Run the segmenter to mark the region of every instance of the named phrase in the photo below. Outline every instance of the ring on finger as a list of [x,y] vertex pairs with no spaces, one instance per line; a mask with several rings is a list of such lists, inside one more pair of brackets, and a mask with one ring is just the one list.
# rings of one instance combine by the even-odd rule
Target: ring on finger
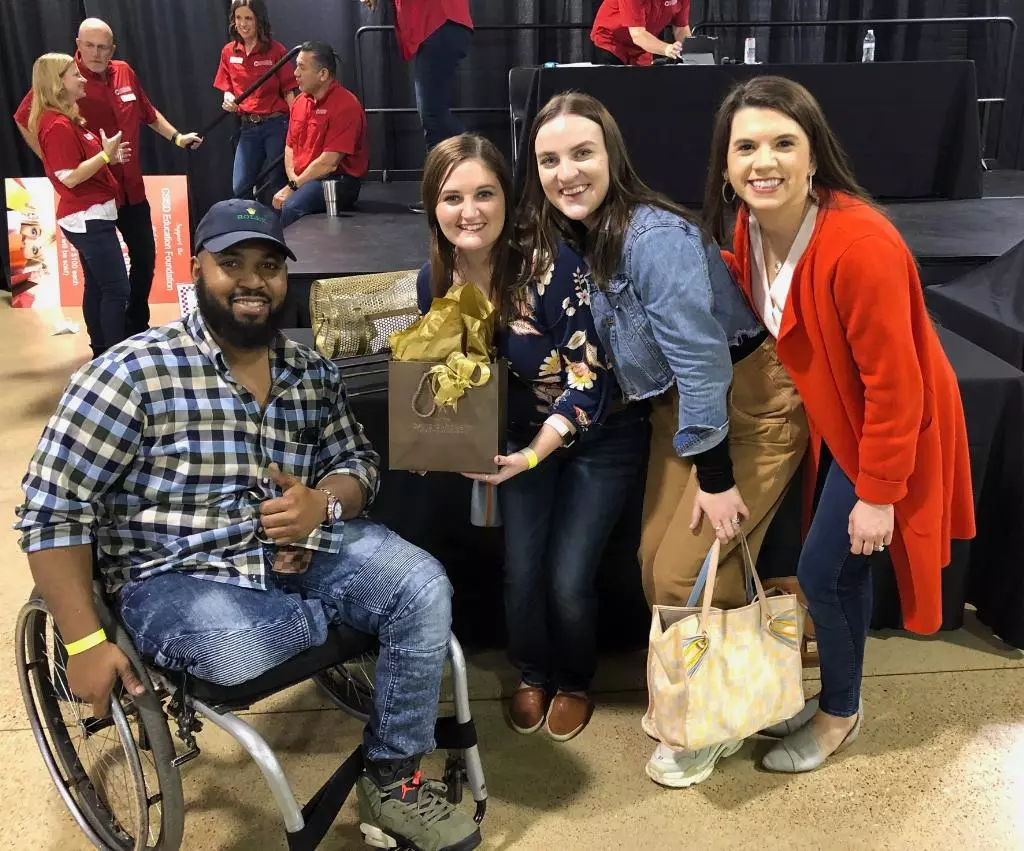
[[740,517],[737,515],[732,518],[731,522],[734,527],[739,527],[741,522]]

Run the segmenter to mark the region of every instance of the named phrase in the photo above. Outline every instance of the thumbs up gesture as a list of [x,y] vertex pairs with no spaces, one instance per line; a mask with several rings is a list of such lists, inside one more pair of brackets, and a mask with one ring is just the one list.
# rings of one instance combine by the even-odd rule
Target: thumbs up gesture
[[281,496],[264,501],[260,507],[261,520],[266,536],[277,545],[291,544],[304,540],[326,519],[327,494],[308,487],[295,477],[282,471],[277,464],[271,463],[268,468],[269,475],[282,492]]

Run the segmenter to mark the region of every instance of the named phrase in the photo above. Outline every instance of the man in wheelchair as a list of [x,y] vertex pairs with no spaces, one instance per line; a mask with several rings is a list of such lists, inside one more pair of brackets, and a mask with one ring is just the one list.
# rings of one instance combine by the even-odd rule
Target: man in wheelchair
[[337,366],[279,333],[290,256],[277,215],[256,202],[232,200],[216,204],[198,225],[192,269],[199,309],[180,321],[136,335],[81,367],[71,379],[29,465],[17,527],[38,589],[52,612],[68,654],[67,677],[73,692],[105,716],[116,679],[135,695],[143,690],[125,655],[105,635],[92,603],[93,543],[97,545],[99,573],[137,649],[162,667],[226,686],[244,682],[325,641],[331,623],[342,623],[379,638],[374,705],[363,739],[365,770],[356,787],[363,832],[386,848],[398,842],[423,851],[465,851],[481,842],[476,822],[447,801],[438,786],[420,780],[419,759],[433,748],[436,709],[451,627],[451,587],[440,563],[363,514],[376,493],[379,461],[349,406]]

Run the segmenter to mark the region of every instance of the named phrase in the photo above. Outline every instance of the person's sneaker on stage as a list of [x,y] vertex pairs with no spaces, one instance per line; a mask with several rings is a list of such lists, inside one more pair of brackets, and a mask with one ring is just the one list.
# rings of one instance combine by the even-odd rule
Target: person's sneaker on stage
[[662,743],[658,745],[646,766],[646,773],[652,780],[660,785],[675,788],[685,788],[704,781],[711,775],[718,761],[734,754],[740,750],[744,740],[726,742],[694,751],[681,751],[675,750]]
[[422,779],[418,768],[419,758],[398,762],[369,762],[356,787],[359,807],[360,827],[365,843],[373,847],[389,849],[410,848],[416,851],[468,851],[477,847],[482,840],[476,821],[447,800],[444,783]]

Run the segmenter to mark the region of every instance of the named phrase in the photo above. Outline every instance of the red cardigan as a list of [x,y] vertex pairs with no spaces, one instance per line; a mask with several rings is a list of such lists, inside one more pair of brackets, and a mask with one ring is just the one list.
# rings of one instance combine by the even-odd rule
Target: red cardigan
[[[803,399],[811,430],[811,453],[805,483],[805,507],[809,510],[823,439],[864,502],[894,504],[895,530],[891,550],[906,628],[919,633],[932,633],[941,626],[941,569],[950,562],[950,540],[974,537],[975,525],[966,426],[956,378],[929,318],[914,258],[893,225],[878,211],[858,199],[838,193],[821,205],[810,243],[796,267],[777,342],[777,353]],[[726,253],[727,262],[752,306],[748,214],[744,206],[736,221],[733,258]]]

